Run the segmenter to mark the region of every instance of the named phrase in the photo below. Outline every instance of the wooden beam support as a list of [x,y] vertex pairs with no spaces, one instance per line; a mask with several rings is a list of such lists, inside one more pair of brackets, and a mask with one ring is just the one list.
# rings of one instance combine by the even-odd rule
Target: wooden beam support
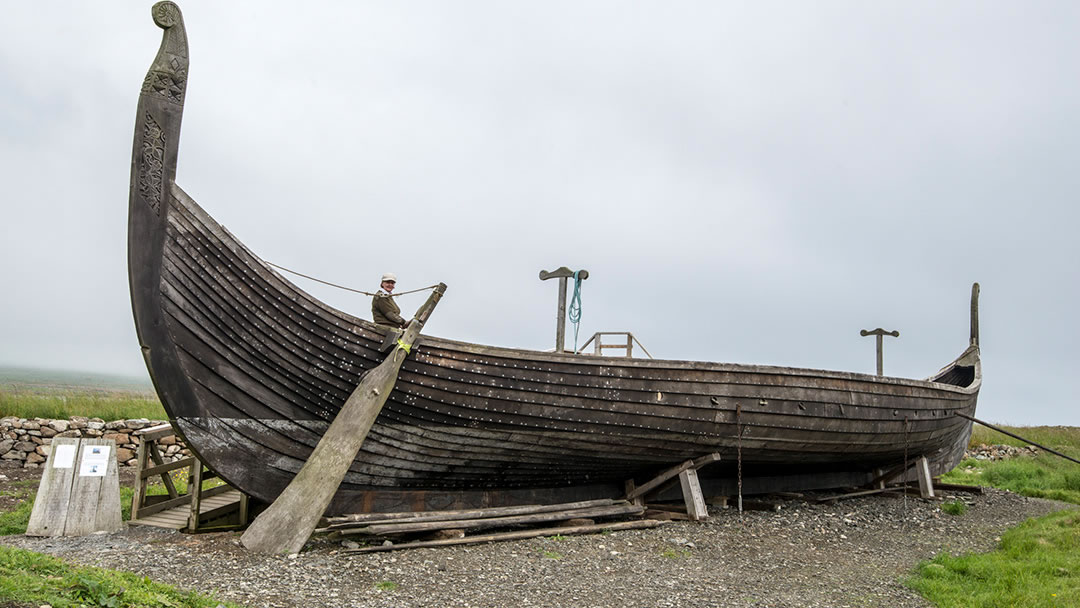
[[982,487],[970,485],[960,484],[942,483],[935,479],[934,484],[935,490],[962,492],[974,494],[983,494],[984,491]]
[[815,499],[815,502],[821,504],[835,504],[837,501],[845,499],[872,495],[892,491],[894,488],[883,488],[877,488],[824,497]]
[[677,476],[684,471],[691,469],[697,470],[706,465],[719,461],[720,457],[719,453],[711,453],[693,460],[688,460],[662,472],[651,480],[635,488],[627,493],[626,500],[632,500],[638,497],[644,496],[667,481]]
[[257,517],[241,538],[242,545],[252,551],[274,554],[299,552],[309,538],[331,501],[395,384],[400,369],[412,346],[416,344],[421,329],[445,291],[447,285],[440,283],[411,322],[403,337],[379,366],[367,372],[346,402],[300,471],[269,508]]
[[697,473],[695,469],[691,468],[680,473],[679,478],[683,496],[687,510],[687,514],[692,521],[701,521],[708,518],[708,512],[699,483]]
[[918,479],[921,497],[931,499],[935,497],[933,482],[929,467],[929,460],[924,456],[919,456],[915,464],[916,474]]
[[144,479],[156,475],[161,475],[180,468],[191,467],[196,460],[192,457],[188,457],[173,462],[157,465],[143,469],[140,473],[140,477]]
[[614,505],[615,501],[611,499],[598,499],[587,501],[547,505],[526,505],[507,507],[495,507],[483,509],[392,513],[371,513],[342,516],[327,519],[324,531],[339,530],[358,527],[392,523],[410,523],[488,518],[593,508]]
[[477,519],[450,520],[423,522],[402,521],[393,523],[377,524],[356,528],[335,531],[335,535],[361,535],[376,536],[425,532],[444,529],[475,530],[562,521],[570,519],[638,515],[644,512],[644,507],[627,504],[591,508]]
[[174,431],[171,424],[167,423],[138,430],[134,433],[143,441],[156,441],[162,438],[174,435]]
[[668,522],[653,520],[638,520],[634,521],[606,523],[573,527],[562,527],[501,533],[443,540],[411,542],[407,543],[387,545],[379,545],[344,551],[341,553],[363,553],[389,551],[415,548],[434,547],[483,543],[533,538],[541,536],[592,534],[607,531],[650,528],[659,526]]

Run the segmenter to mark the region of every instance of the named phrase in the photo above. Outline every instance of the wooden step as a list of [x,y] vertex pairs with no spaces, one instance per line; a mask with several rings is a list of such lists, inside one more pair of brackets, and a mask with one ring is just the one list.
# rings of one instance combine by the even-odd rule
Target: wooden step
[[[182,505],[147,516],[129,520],[129,525],[144,525],[179,530],[187,528],[190,512],[190,505]],[[237,509],[241,500],[241,493],[235,489],[220,494],[206,498],[200,501],[200,519],[206,518],[210,519],[218,517]]]

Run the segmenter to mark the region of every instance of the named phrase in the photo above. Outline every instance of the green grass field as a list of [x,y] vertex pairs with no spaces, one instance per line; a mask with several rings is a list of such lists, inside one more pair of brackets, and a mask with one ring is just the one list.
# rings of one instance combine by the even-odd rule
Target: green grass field
[[[1020,457],[998,461],[966,459],[955,469],[942,477],[944,482],[996,487],[1032,497],[1046,498],[1080,504],[1080,465],[1046,452],[1041,452],[1037,457]],[[1014,433],[1080,460],[1080,427],[1049,427],[1002,427]],[[1028,444],[979,425],[975,428],[970,445],[987,444],[991,445],[998,444],[1024,446]]]
[[149,382],[115,376],[7,368],[0,368],[0,417],[13,416],[24,418],[48,418],[67,419],[73,416],[99,417],[107,421],[134,418],[165,419],[166,415]]
[[999,549],[989,553],[952,556],[945,553],[919,565],[914,575],[906,583],[940,608],[992,608],[1009,607],[1028,608],[1073,607],[1080,606],[1080,511],[1070,510],[1027,521],[1003,535]]
[[[995,608],[1003,606],[1026,608],[1080,607],[1080,511],[1069,510],[1030,520],[1003,535],[999,548],[993,552],[954,556],[944,553],[920,565],[906,583],[940,608]],[[1000,461],[965,459],[956,469],[942,477],[945,482],[995,487],[1026,495],[1080,504],[1080,465],[1042,451],[1036,458],[1022,456]],[[1076,458],[1080,456],[1080,427],[1006,427],[1008,431]],[[971,444],[1024,446],[1028,444],[982,426],[976,426]]]
[[[0,606],[30,606],[49,605],[55,608],[95,606],[123,608],[130,607],[170,606],[188,608],[215,607],[223,602],[202,594],[178,591],[175,587],[154,582],[148,578],[129,573],[89,567],[76,567],[56,558],[16,548],[0,546]],[[227,601],[224,606],[237,607]]]

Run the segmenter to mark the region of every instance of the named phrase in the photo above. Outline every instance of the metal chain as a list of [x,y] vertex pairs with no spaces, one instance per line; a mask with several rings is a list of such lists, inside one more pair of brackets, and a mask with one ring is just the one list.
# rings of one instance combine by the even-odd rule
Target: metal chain
[[907,521],[909,513],[908,510],[908,484],[907,479],[909,464],[908,465],[909,449],[910,423],[910,418],[906,417],[904,419],[904,465],[902,477],[903,499],[903,507],[904,517],[902,527],[902,531],[906,531]]
[[741,404],[736,403],[737,435],[737,474],[738,494],[737,501],[739,514],[743,513],[743,496],[741,444],[742,433],[741,418]]
[[[375,296],[375,293],[356,289],[331,283],[281,266],[265,260],[261,260],[268,265],[292,274],[306,278],[313,281],[344,290],[369,296]],[[434,289],[438,284],[429,286],[408,291],[390,294],[389,295],[393,297]]]

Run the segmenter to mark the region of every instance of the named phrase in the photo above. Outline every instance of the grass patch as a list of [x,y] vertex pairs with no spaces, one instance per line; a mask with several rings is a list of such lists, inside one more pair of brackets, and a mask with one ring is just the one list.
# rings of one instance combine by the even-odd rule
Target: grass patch
[[0,417],[11,416],[22,418],[68,419],[73,416],[97,417],[107,421],[137,418],[145,418],[153,420],[163,420],[167,418],[164,408],[156,398],[145,395],[123,394],[107,394],[101,395],[70,392],[66,393],[40,394],[0,390]]
[[396,582],[385,580],[375,583],[374,587],[378,590],[383,591],[393,591],[397,589],[398,585]]
[[30,494],[29,498],[19,503],[17,507],[13,510],[0,513],[0,536],[4,536],[25,533],[32,509],[34,494]]
[[1080,511],[1065,511],[1030,520],[1004,534],[999,548],[994,552],[983,554],[967,554],[956,557],[943,554],[918,566],[916,574],[904,582],[940,608],[1055,607],[1080,606]]
[[546,550],[542,550],[542,556],[547,559],[560,560],[563,556],[557,552],[553,551]]
[[108,421],[134,418],[165,419],[166,415],[148,379],[132,378],[101,374],[0,367],[0,417],[11,416],[27,418],[67,419],[73,416],[98,417]]
[[213,608],[221,604],[236,608],[236,604],[220,601],[202,594],[187,592],[129,573],[105,570],[96,568],[71,566],[56,558],[6,546],[0,546],[0,602],[10,602],[16,605],[50,605],[56,608],[83,606],[104,606],[121,608],[151,606],[162,606],[182,608]]
[[967,504],[962,501],[957,500],[943,503],[941,507],[942,511],[950,515],[959,516],[964,514],[967,510]]
[[[1080,465],[1046,452],[1041,452],[1034,458],[1022,456],[1000,461],[966,459],[956,468],[942,477],[943,482],[950,483],[990,486],[1011,491],[1026,496],[1051,499],[1080,504]],[[1080,458],[1080,427],[1003,427],[1010,431],[1075,458]],[[972,435],[971,445],[996,444],[1023,446],[1027,444],[977,424]]]
[[685,549],[676,549],[668,548],[661,553],[661,556],[665,558],[672,559],[685,558],[691,555],[690,551]]

